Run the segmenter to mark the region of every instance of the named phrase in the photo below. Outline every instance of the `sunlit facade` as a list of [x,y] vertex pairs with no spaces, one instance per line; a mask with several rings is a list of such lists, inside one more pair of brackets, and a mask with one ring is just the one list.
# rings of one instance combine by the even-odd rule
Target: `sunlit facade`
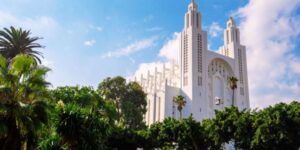
[[[141,84],[147,94],[147,112],[145,115],[145,120],[148,125],[161,121],[165,118],[170,117],[179,118],[179,113],[176,105],[173,101],[173,98],[178,95],[184,96],[187,103],[182,111],[183,117],[188,117],[191,113],[196,120],[214,117],[214,110],[221,110],[232,105],[232,97],[234,97],[234,105],[241,109],[245,109],[249,108],[249,96],[247,71],[246,50],[245,46],[241,45],[240,40],[240,33],[232,17],[227,21],[227,27],[224,32],[224,46],[220,47],[218,52],[208,51],[207,32],[202,29],[201,14],[196,3],[192,1],[184,18],[184,28],[181,34],[181,41],[180,62],[171,62],[162,66],[158,66],[154,69],[135,75],[135,80]],[[238,80],[237,87],[233,92],[228,83],[228,77],[235,76]]]

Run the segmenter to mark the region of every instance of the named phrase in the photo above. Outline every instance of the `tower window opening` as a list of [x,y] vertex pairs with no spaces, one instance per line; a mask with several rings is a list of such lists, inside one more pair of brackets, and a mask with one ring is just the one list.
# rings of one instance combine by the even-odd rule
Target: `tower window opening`
[[244,95],[244,88],[242,86],[240,89],[240,94],[243,95]]
[[243,83],[243,67],[242,56],[241,49],[238,49],[238,55],[239,69],[239,77],[240,79],[239,80],[242,85]]
[[201,34],[198,34],[197,41],[197,49],[198,55],[197,55],[198,57],[197,61],[198,59],[198,72],[201,72],[202,74],[202,38]]
[[199,27],[199,13],[197,13],[197,27]]
[[187,14],[187,29],[189,26],[189,14]]
[[188,39],[187,35],[184,35],[184,54],[183,58],[184,56],[183,61],[184,65],[183,63],[184,73],[186,73],[188,72]]
[[198,76],[198,86],[202,86],[202,77],[200,76]]
[[229,43],[229,34],[227,29],[226,31],[226,39],[228,45]]
[[161,111],[160,113],[161,107],[161,99],[162,98],[158,97],[158,121],[160,121],[160,115]]

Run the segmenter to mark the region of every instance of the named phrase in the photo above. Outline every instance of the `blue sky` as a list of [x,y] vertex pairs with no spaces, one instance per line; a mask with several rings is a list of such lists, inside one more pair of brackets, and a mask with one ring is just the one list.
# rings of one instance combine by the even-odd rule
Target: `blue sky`
[[[2,0],[0,7],[0,27],[7,27],[12,25],[32,30],[32,35],[45,38],[39,42],[46,46],[42,51],[45,57],[44,64],[51,68],[48,78],[54,87],[66,85],[86,85],[97,86],[100,81],[106,77],[119,75],[130,76],[137,70],[140,64],[161,61],[168,61],[163,57],[159,56],[160,51],[168,41],[174,40],[174,33],[183,30],[183,17],[191,0],[62,0]],[[228,1],[220,0],[196,0],[202,15],[203,28],[209,32],[209,48],[216,51],[223,42],[223,29],[228,18],[233,15],[237,21],[249,50],[248,58],[250,83],[254,83],[250,86],[251,99],[268,99],[262,104],[258,100],[252,103],[253,107],[263,107],[279,101],[272,101],[272,99],[283,99],[287,101],[291,99],[300,99],[300,66],[299,36],[300,30],[297,25],[300,19],[299,0],[266,0],[258,2],[262,0],[232,0]],[[268,64],[260,68],[259,60],[254,59],[260,51],[264,51],[263,56],[271,53],[275,55],[261,57],[261,64]],[[270,28],[269,33],[265,30],[268,25],[280,25],[280,29]],[[270,76],[270,84],[263,83],[267,76]],[[276,68],[272,62],[278,62],[283,67]],[[259,36],[262,42],[251,42]],[[279,50],[273,49],[274,43]],[[277,38],[276,33],[282,34]],[[263,19],[265,15],[268,19]],[[259,80],[256,76],[260,76]]]

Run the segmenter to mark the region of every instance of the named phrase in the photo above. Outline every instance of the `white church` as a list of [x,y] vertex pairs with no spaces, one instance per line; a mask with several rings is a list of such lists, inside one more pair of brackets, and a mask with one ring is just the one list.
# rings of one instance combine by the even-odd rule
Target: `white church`
[[[175,62],[156,67],[147,71],[135,75],[135,80],[140,83],[147,94],[147,112],[144,118],[148,125],[153,123],[162,121],[168,117],[179,118],[179,112],[173,98],[179,95],[185,96],[186,104],[182,111],[182,116],[187,117],[191,115],[197,120],[201,120],[207,118],[211,118],[215,116],[214,110],[221,110],[232,105],[232,98],[234,95],[234,105],[241,109],[245,109],[249,108],[249,96],[247,70],[246,49],[240,42],[240,33],[232,17],[227,21],[227,27],[224,32],[224,46],[220,47],[218,52],[208,50],[207,36],[207,32],[202,29],[201,13],[198,10],[197,4],[193,0],[188,7],[188,11],[185,15],[184,28],[181,34],[180,62]],[[233,76],[239,79],[234,94],[228,83],[228,78]]]

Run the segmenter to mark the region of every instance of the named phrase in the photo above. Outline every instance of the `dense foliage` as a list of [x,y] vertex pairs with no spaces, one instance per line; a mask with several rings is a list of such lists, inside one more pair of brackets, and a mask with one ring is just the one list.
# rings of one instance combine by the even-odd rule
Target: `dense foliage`
[[117,76],[118,77],[111,78],[107,78],[100,83],[98,87],[98,91],[100,95],[101,96],[108,101],[113,102],[116,108],[117,114],[116,118],[118,122],[118,123],[123,125],[127,128],[134,129],[142,129],[146,127],[146,126],[143,120],[143,116],[146,112],[146,104],[147,106],[146,98],[146,94],[143,90],[141,86],[136,82],[134,82],[126,83],[126,81],[123,77]]
[[[40,46],[27,46],[25,54],[15,46],[12,50],[5,46],[5,42],[18,41],[19,35],[14,35],[23,33],[25,37],[30,39],[28,31],[18,30],[11,28],[12,31],[6,29],[0,32],[0,48],[3,53],[0,57],[0,149],[9,149],[13,150],[26,149],[58,150],[69,149],[75,150],[122,149],[172,149],[203,150],[207,149],[216,150],[221,149],[231,143],[236,149],[259,150],[279,150],[283,149],[296,150],[300,148],[300,103],[295,101],[289,104],[282,103],[260,110],[240,110],[235,107],[226,108],[222,111],[215,111],[215,118],[203,120],[199,122],[193,119],[192,115],[188,118],[179,119],[167,118],[162,122],[157,122],[146,128],[143,118],[146,111],[146,95],[139,84],[135,82],[128,82],[122,77],[107,78],[100,83],[97,90],[90,87],[69,86],[52,89],[47,88],[50,84],[44,79],[49,69],[37,63],[37,56],[31,56],[37,53],[32,49]],[[180,113],[185,105],[184,97],[179,95],[173,98]],[[13,51],[21,51],[14,55],[4,53]],[[28,40],[27,43],[17,43],[21,45],[28,45]],[[37,41],[32,38],[32,42]],[[232,83],[233,87],[235,79]]]

